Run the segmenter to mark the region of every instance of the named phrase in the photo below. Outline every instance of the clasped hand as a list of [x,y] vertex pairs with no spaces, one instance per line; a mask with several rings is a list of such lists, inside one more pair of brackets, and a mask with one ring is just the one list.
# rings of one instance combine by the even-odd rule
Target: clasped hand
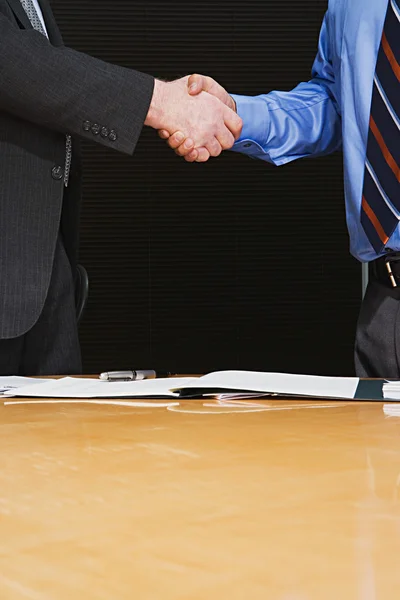
[[145,124],[157,129],[161,138],[167,141],[168,145],[180,156],[184,157],[188,162],[206,162],[211,156],[216,157],[224,150],[231,148],[240,135],[242,128],[242,121],[236,113],[236,107],[234,101],[222,87],[211,78],[199,75],[191,75],[172,82],[163,82],[156,80],[152,102]]

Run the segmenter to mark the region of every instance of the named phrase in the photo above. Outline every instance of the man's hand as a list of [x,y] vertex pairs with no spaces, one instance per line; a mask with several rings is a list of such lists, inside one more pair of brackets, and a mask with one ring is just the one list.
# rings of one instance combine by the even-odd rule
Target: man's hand
[[233,111],[236,112],[236,104],[234,100],[222,86],[212,78],[210,77],[198,74],[192,74],[188,80],[188,88],[189,94],[194,95],[198,94],[203,90],[216,97]]
[[156,80],[152,100],[145,124],[159,130],[167,131],[167,135],[174,132],[174,141],[180,146],[176,150],[178,154],[184,156],[194,148],[200,148],[202,153],[206,153],[210,156],[217,156],[224,150],[231,148],[240,134],[242,126],[242,121],[234,111],[212,94],[202,93],[200,88],[194,95],[188,94],[189,77],[184,78],[167,83]]
[[[189,162],[205,162],[211,157],[206,147],[195,147],[192,139],[186,138],[182,131],[176,131],[172,136],[167,130],[159,130],[159,135],[163,140],[168,140],[168,145],[175,150],[177,154],[184,157]],[[234,100],[220,84],[210,77],[193,73],[187,80],[188,92],[192,96],[200,94],[202,91],[207,92],[217,98],[229,108],[236,112],[236,104]]]

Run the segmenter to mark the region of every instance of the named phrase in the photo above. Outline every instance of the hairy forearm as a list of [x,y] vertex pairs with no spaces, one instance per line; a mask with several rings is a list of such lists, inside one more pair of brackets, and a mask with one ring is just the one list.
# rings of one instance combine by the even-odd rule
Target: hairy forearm
[[153,128],[158,129],[161,127],[161,123],[163,122],[165,117],[166,83],[156,79],[154,82],[154,86],[153,93],[149,108],[144,124]]

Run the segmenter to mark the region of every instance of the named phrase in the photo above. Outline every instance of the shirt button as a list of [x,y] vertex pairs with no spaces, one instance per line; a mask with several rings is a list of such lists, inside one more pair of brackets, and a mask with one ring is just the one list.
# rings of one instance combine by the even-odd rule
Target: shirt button
[[101,137],[106,138],[108,137],[110,133],[108,129],[105,127],[104,126],[101,130],[100,135],[101,133]]
[[64,175],[64,171],[62,167],[60,166],[56,166],[52,168],[52,178],[56,180],[60,180],[62,179]]
[[252,143],[248,142],[249,143],[245,143],[243,146],[244,148],[248,148],[252,146]]
[[101,128],[99,124],[95,123],[91,128],[91,130],[94,135],[98,135],[100,132]]
[[83,128],[85,131],[89,131],[91,127],[91,122],[87,120],[83,122]]
[[113,130],[111,130],[109,134],[109,136],[108,136],[110,141],[113,142],[117,140],[117,135],[115,131]]

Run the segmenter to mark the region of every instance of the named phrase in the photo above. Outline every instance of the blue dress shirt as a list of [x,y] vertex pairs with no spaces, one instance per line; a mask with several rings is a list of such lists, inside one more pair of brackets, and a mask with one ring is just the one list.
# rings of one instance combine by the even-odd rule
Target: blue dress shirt
[[[350,236],[350,252],[362,262],[376,259],[377,255],[369,242],[360,222],[360,214],[374,73],[388,4],[388,0],[330,0],[321,31],[317,56],[313,66],[311,81],[299,85],[291,92],[273,92],[255,97],[232,95],[237,104],[238,114],[242,117],[244,125],[241,137],[232,149],[277,165],[282,165],[299,158],[326,155],[342,147],[344,156],[344,176],[347,224]],[[400,224],[388,242],[387,247],[400,251]],[[399,12],[400,1],[393,6]]]

